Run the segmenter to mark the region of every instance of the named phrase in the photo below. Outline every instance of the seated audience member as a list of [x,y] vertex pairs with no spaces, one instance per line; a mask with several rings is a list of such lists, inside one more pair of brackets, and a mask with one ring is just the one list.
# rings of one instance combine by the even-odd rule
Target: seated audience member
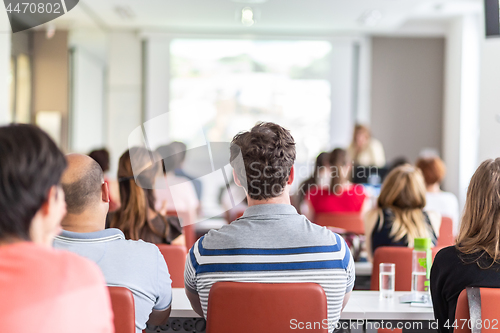
[[[206,316],[208,295],[213,284],[218,281],[254,282],[263,283],[311,282],[320,284],[325,290],[328,306],[330,333],[339,319],[342,308],[348,301],[355,279],[353,259],[345,241],[338,235],[323,227],[317,226],[298,213],[290,203],[289,191],[294,178],[295,143],[289,131],[276,124],[270,123],[259,123],[249,131],[236,135],[232,141],[230,152],[234,179],[237,185],[245,187],[249,206],[242,217],[217,231],[213,230],[197,241],[187,257],[185,273],[185,283],[186,293],[194,310],[199,314]],[[255,250],[259,250],[258,260],[253,261]],[[282,253],[293,253],[292,259]],[[241,153],[242,159],[234,159]],[[210,265],[215,261],[219,265]]]
[[371,137],[370,131],[368,127],[363,125],[357,124],[354,129],[353,140],[348,149],[349,156],[353,158],[354,165],[359,166],[375,166],[379,168],[384,167],[386,163],[385,154],[382,144],[377,140]]
[[441,215],[422,211],[426,204],[425,195],[425,185],[421,171],[413,166],[407,164],[399,167],[391,171],[383,183],[377,204],[377,208],[367,213],[365,217],[366,247],[370,257],[379,246],[407,246],[412,247],[414,238],[430,238],[435,246],[441,220]]
[[366,198],[366,194],[362,185],[353,185],[348,180],[351,168],[346,151],[342,149],[335,149],[329,155],[329,160],[330,182],[329,186],[310,190],[307,195],[307,199],[310,205],[311,217],[316,213],[354,212],[361,212],[363,208],[368,209],[369,202]]
[[65,333],[69,332],[80,333],[96,332],[109,333],[114,332],[111,306],[107,289],[99,268],[93,263],[72,253],[57,251],[51,248],[53,239],[61,230],[60,223],[66,212],[64,193],[59,184],[60,178],[66,166],[66,162],[63,155],[52,140],[42,130],[30,125],[11,125],[0,128],[0,174],[2,181],[0,187],[0,331],[9,332]]
[[156,202],[155,207],[157,211],[164,215],[169,211],[176,211],[181,219],[183,225],[196,223],[197,213],[200,203],[197,197],[193,183],[188,178],[175,175],[174,171],[179,155],[184,153],[177,153],[171,143],[170,145],[158,147],[156,151],[157,155],[162,158],[162,165],[163,175],[158,177],[155,192]]
[[116,211],[119,207],[119,203],[118,184],[116,179],[110,179],[107,175],[109,168],[110,162],[110,158],[108,150],[104,148],[96,150],[94,150],[88,155],[97,162],[103,170],[105,182],[108,184],[110,200],[109,205],[109,211]]
[[[155,208],[154,184],[159,174],[161,174],[161,163],[153,163],[150,158],[154,153],[144,148],[138,147],[133,147],[125,152],[119,159],[118,176],[120,190],[121,208],[115,212],[108,214],[109,227],[120,229],[124,234],[126,239],[139,240],[139,239],[156,244],[171,244],[184,245],[185,243],[181,225],[176,217],[166,217],[159,213]],[[131,156],[134,160],[134,169],[132,167]],[[134,176],[134,170],[136,171],[136,175]]]
[[296,195],[294,197],[295,201],[294,206],[300,214],[308,214],[309,209],[307,205],[306,195],[310,191],[329,186],[331,181],[330,178],[330,167],[328,163],[329,153],[323,152],[317,156],[314,168],[314,171],[312,176],[301,183],[298,188]]
[[446,172],[446,168],[442,160],[438,156],[423,158],[418,159],[416,166],[421,169],[425,180],[427,193],[426,194],[426,202],[425,211],[434,211],[439,213],[443,216],[451,218],[453,222],[453,231],[455,235],[458,233],[459,215],[459,206],[457,197],[453,193],[445,192],[440,189],[440,184],[444,177]]
[[101,269],[107,284],[111,286],[122,286],[131,290],[134,296],[136,329],[137,333],[146,328],[146,322],[154,326],[166,324],[170,313],[170,305],[172,300],[170,275],[163,256],[155,245],[140,241],[126,240],[122,231],[113,228],[105,229],[106,216],[109,208],[109,190],[107,185],[104,181],[102,170],[98,164],[88,156],[76,154],[67,155],[68,167],[62,176],[62,184],[66,199],[67,207],[67,214],[62,222],[63,232],[54,239],[54,247],[76,253],[97,263]]
[[183,177],[187,178],[191,181],[194,186],[198,200],[201,200],[203,187],[201,181],[187,174],[183,169],[184,162],[185,162],[187,147],[183,142],[174,141],[169,145],[174,151],[176,156],[175,161],[174,170],[174,174],[179,177]]
[[453,332],[452,326],[455,319],[455,311],[459,294],[468,286],[500,288],[499,274],[500,270],[500,240],[499,236],[500,222],[500,158],[484,161],[473,175],[468,188],[464,212],[456,245],[445,248],[438,252],[432,265],[430,283],[435,318],[438,322],[440,332]]

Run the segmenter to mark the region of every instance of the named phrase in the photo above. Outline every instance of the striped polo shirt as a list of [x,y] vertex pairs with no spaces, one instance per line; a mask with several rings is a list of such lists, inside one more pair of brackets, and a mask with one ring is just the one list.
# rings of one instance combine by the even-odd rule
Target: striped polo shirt
[[344,240],[338,235],[307,220],[303,215],[299,215],[293,206],[282,204],[267,204],[248,207],[242,217],[216,231],[213,230],[196,242],[187,255],[185,274],[185,285],[188,290],[198,294],[206,318],[209,292],[214,282],[225,281],[267,283],[290,283],[311,282],[320,284],[327,295],[328,317],[331,332],[339,319],[345,293],[353,289],[355,277],[353,258]]

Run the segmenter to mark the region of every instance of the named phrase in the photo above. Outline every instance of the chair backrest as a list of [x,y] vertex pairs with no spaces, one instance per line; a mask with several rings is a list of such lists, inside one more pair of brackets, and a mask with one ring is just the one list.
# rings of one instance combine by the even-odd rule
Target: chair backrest
[[[189,252],[189,249],[193,246],[197,239],[196,238],[196,234],[193,222],[184,226],[185,221],[181,221],[181,225],[184,225],[183,226],[183,233],[185,237],[186,248]],[[167,216],[176,216],[182,219],[186,219],[182,216],[186,214],[181,213],[178,213],[178,212],[174,210],[171,210],[167,211]]]
[[[390,246],[388,247],[381,247],[377,248],[374,254],[370,290],[379,290],[379,267],[380,263],[395,263],[395,291],[411,291],[412,259],[412,248],[404,247]],[[437,252],[443,247],[434,247],[432,250],[432,256],[433,260]]]
[[350,232],[361,235],[365,234],[364,223],[362,217],[360,213],[317,213],[314,219],[315,223],[321,226],[341,228],[348,232]]
[[157,246],[162,254],[167,264],[172,282],[172,288],[184,288],[184,275],[185,263],[187,252],[184,246],[177,245],[157,244]]
[[[500,288],[480,288],[481,319],[481,333],[488,332],[497,332],[500,324],[498,321],[500,317]],[[465,289],[459,294],[455,315],[458,327],[454,329],[454,333],[470,333],[471,331],[468,325],[470,320],[469,309],[469,304],[466,291]],[[461,325],[464,323],[465,321],[465,325]]]
[[327,333],[327,302],[325,292],[320,285],[312,283],[289,283],[277,284],[255,283],[223,282],[217,282],[212,287],[209,294],[207,321],[207,333],[244,333],[271,332],[275,333],[290,332],[293,325],[292,319],[297,319],[296,323],[313,322],[321,323],[307,332]]
[[453,222],[451,218],[442,216],[442,219],[440,228],[439,232],[439,236],[437,242],[437,246],[446,247],[446,246],[450,246],[455,244],[455,239],[453,233]]
[[134,300],[132,292],[128,289],[124,287],[114,287],[110,286],[108,288],[110,295],[111,302],[114,318],[115,333],[136,333],[135,320],[135,309]]

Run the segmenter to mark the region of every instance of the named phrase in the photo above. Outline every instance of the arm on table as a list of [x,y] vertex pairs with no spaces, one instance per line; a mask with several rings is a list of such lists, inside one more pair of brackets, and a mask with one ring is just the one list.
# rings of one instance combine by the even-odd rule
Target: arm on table
[[202,317],[204,316],[203,313],[200,300],[198,294],[192,292],[186,288],[185,287],[185,292],[190,302],[193,309],[196,313]]
[[154,326],[158,326],[165,325],[167,322],[171,312],[171,307],[170,305],[167,309],[161,310],[157,310],[153,309],[149,317],[148,324]]

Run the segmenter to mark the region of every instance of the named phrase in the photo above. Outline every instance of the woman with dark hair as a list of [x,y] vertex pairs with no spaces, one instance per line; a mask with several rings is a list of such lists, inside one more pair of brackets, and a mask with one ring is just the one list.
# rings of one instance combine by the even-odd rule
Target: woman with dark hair
[[354,212],[360,212],[368,207],[369,201],[365,199],[367,197],[363,187],[360,185],[354,185],[349,182],[349,176],[351,169],[351,165],[348,160],[347,152],[343,149],[337,148],[332,151],[329,155],[329,168],[330,182],[327,187],[323,187],[318,189],[312,189],[308,192],[307,197],[311,211],[315,213]]
[[295,195],[294,205],[299,213],[306,213],[308,210],[307,203],[305,199],[307,194],[311,189],[315,188],[319,188],[323,187],[328,186],[330,178],[329,164],[328,163],[329,153],[323,152],[317,156],[314,168],[313,175],[309,178],[302,182],[299,186],[297,191]]
[[433,263],[431,272],[430,283],[435,318],[440,332],[453,332],[452,326],[455,319],[455,311],[459,294],[468,286],[500,288],[500,158],[484,161],[473,175],[468,188],[465,206],[456,245],[445,248],[438,252]]
[[184,238],[182,234],[182,229],[178,219],[173,217],[167,218],[155,210],[155,203],[154,188],[156,179],[161,171],[161,163],[153,163],[150,158],[156,154],[142,147],[136,147],[128,150],[120,157],[118,169],[118,177],[120,192],[121,206],[119,210],[109,215],[110,223],[110,227],[122,230],[127,239],[137,240],[141,239],[145,241],[157,244],[163,243],[170,244],[184,244]]

